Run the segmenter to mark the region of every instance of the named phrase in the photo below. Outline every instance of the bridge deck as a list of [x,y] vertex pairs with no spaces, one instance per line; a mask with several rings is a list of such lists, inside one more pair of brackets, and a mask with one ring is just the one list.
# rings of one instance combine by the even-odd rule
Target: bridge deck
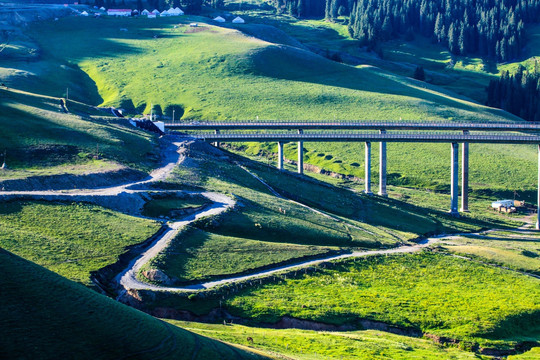
[[320,121],[307,121],[303,122],[283,121],[271,121],[257,122],[242,121],[238,122],[202,122],[180,123],[165,123],[165,127],[169,129],[190,130],[241,130],[254,129],[261,130],[265,129],[269,130],[320,129],[351,130],[377,130],[381,129],[392,130],[458,130],[481,131],[540,131],[540,122],[508,122],[504,123],[464,122],[408,122],[386,121],[342,121],[338,122]]
[[372,133],[353,132],[349,133],[303,133],[299,134],[293,133],[220,133],[216,134],[210,133],[203,133],[189,134],[189,136],[210,142],[295,142],[299,141],[310,142],[415,142],[448,143],[491,143],[514,144],[540,144],[540,135],[525,135],[508,133],[506,134],[486,134],[434,133]]

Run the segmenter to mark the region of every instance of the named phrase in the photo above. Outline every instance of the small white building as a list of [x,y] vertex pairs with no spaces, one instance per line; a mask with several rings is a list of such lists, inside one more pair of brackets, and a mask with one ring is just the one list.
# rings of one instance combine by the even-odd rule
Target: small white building
[[166,10],[165,10],[159,14],[163,17],[170,16],[169,12]]
[[242,17],[237,17],[231,21],[233,22],[231,23],[239,24],[243,24],[245,23],[244,19],[240,18]]
[[514,200],[497,200],[499,201],[492,202],[492,208],[498,209],[502,207],[505,208],[509,208],[514,207]]
[[89,16],[88,12],[84,11],[83,12],[82,11],[80,15],[82,16],[86,16],[85,17]]
[[184,15],[184,11],[178,7],[177,7],[174,9],[175,11],[178,15]]
[[149,13],[147,16],[147,18],[156,18],[157,17],[156,14],[152,13]]
[[153,14],[158,15],[161,13],[156,9],[155,8],[152,12]]
[[103,6],[98,9],[102,11],[106,11],[106,10]]
[[146,9],[144,9],[141,13],[141,15],[145,15],[145,16],[151,13]]
[[132,10],[130,9],[108,9],[107,11],[107,15],[112,16],[131,16]]
[[219,16],[217,16],[217,17],[213,19],[215,21],[220,23],[224,23],[226,21],[223,17]]

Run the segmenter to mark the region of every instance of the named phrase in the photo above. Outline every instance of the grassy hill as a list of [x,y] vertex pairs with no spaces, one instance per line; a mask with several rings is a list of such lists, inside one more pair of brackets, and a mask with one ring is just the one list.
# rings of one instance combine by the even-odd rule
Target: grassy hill
[[538,284],[539,280],[503,270],[447,256],[422,253],[403,256],[391,256],[343,262],[328,269],[320,269],[313,274],[304,274],[286,277],[280,282],[241,290],[239,294],[226,301],[227,308],[234,313],[263,322],[276,322],[283,316],[319,321],[333,324],[354,323],[361,318],[376,320],[406,328],[414,328],[436,335],[478,342],[483,346],[490,345],[504,346],[517,341],[538,341],[540,330],[537,320],[540,310],[538,301],[540,294]]
[[[221,119],[371,119],[511,121],[517,118],[502,111],[481,106],[453,92],[370,66],[353,67],[332,61],[308,51],[281,33],[276,35],[272,27],[248,24],[245,32],[289,45],[273,44],[244,34],[238,30],[209,25],[207,18],[189,17],[147,19],[79,18],[69,17],[55,22],[46,21],[33,24],[26,32],[39,49],[39,57],[29,62],[10,60],[0,74],[0,79],[20,88],[60,96],[70,87],[70,97],[92,103],[122,107],[133,113],[148,113],[152,104],[155,113],[184,118]],[[536,150],[531,146],[472,145],[471,150],[471,175],[470,184],[473,189],[532,190],[536,181]],[[449,150],[445,144],[390,144],[388,148],[390,184],[447,190],[449,181]],[[364,178],[363,167],[354,166],[363,157],[363,144],[352,143],[347,148],[334,144],[307,144],[308,155],[306,162],[332,171]],[[307,37],[322,39],[329,46],[341,39],[349,48],[353,45],[335,25],[327,25],[338,37],[319,32],[311,21],[288,25],[290,35],[304,41]],[[483,92],[482,85],[467,83],[458,86]],[[68,71],[85,80],[74,80],[62,72]],[[256,152],[259,146],[248,143],[247,151]],[[294,160],[293,148],[289,145],[286,156]],[[373,167],[377,166],[377,152],[375,148]],[[197,28],[187,26],[191,22],[199,22]],[[253,17],[249,22],[264,21]],[[272,23],[283,23],[281,18]],[[72,35],[67,38],[63,35],[68,32]],[[332,160],[325,160],[331,154]]]
[[0,247],[14,253],[72,280],[90,285],[90,273],[118,261],[119,256],[127,251],[128,247],[141,243],[158,231],[159,223],[150,220],[137,218],[94,205],[24,201],[0,202]]
[[137,130],[125,121],[108,117],[106,113],[101,113],[104,117],[97,116],[100,112],[94,108],[74,101],[67,101],[66,106],[69,113],[62,111],[59,98],[50,97],[6,89],[0,89],[0,151],[2,162],[5,151],[7,170],[0,170],[0,179],[18,178],[39,175],[49,175],[65,173],[80,174],[91,172],[100,172],[128,167],[146,172],[158,164],[155,138],[150,134]]
[[[419,359],[430,360],[444,359],[448,360],[475,359],[481,359],[485,357],[454,347],[443,347],[434,343],[430,340],[397,335],[381,331],[372,330],[343,332],[335,331],[329,332],[292,329],[274,329],[251,327],[229,324],[207,324],[168,320],[166,321],[203,335],[232,343],[247,345],[257,349],[280,354],[299,360],[329,359],[336,360],[349,359],[364,360],[400,360]],[[254,340],[252,345],[247,340],[248,336]]]
[[261,359],[265,357],[206,338],[161,321],[94,292],[79,284],[72,282],[41,267],[0,249],[0,270],[3,275],[0,279],[2,294],[0,301],[0,345],[3,357],[10,358],[54,359],[63,358],[92,359],[116,359],[121,358],[153,359],[162,358],[187,359]]

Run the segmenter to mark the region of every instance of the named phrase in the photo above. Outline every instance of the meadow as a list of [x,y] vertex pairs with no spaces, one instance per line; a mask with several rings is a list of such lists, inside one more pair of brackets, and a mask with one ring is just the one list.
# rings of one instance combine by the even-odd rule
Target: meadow
[[183,216],[180,214],[174,214],[179,210],[188,210],[198,208],[209,204],[209,200],[200,195],[190,196],[168,195],[167,197],[159,198],[155,198],[145,203],[142,211],[142,215],[153,218],[165,217],[166,218],[177,218]]
[[523,232],[500,231],[494,232],[486,233],[480,237],[476,236],[462,236],[448,241],[444,241],[443,248],[449,252],[461,255],[468,256],[487,262],[538,275],[540,275],[540,238],[537,234],[529,232]]
[[86,285],[90,284],[90,273],[117,262],[120,255],[126,252],[129,247],[143,242],[159,230],[159,223],[149,220],[137,218],[94,205],[84,204],[29,201],[21,201],[0,202],[0,247],[36,263],[69,279],[77,281]]
[[0,328],[4,330],[0,339],[3,357],[12,358],[23,358],[30,357],[38,359],[67,358],[75,356],[79,359],[113,358],[128,357],[143,359],[167,358],[208,360],[217,358],[254,359],[266,359],[270,358],[252,352],[201,336],[169,324],[93,291],[4,250],[0,248],[0,270],[3,275],[0,279],[2,294],[0,298]]
[[342,262],[319,269],[313,273],[282,277],[278,282],[241,290],[237,295],[226,300],[226,308],[234,314],[260,322],[276,322],[284,316],[335,324],[356,324],[361,319],[379,321],[407,329],[417,329],[423,332],[470,342],[470,346],[475,343],[503,348],[519,341],[537,341],[540,334],[538,326],[539,306],[539,294],[538,280],[515,273],[448,256],[426,253],[401,256],[371,257]]
[[[455,360],[488,358],[454,347],[441,347],[430,340],[397,335],[381,331],[370,330],[341,332],[337,331],[328,332],[291,329],[274,329],[251,327],[232,324],[209,324],[170,320],[168,322],[204,336],[235,344],[240,344],[272,354],[278,353],[289,358],[301,360],[331,359],[339,360],[352,358],[361,360],[382,359],[400,360],[411,359],[442,359]],[[247,341],[247,337],[253,338],[253,344]]]
[[[207,281],[219,278],[225,278],[233,275],[252,272],[255,270],[267,267],[276,267],[294,260],[298,262],[305,258],[326,255],[337,250],[328,247],[314,246],[305,246],[280,242],[267,242],[220,235],[203,231],[189,226],[177,236],[171,246],[146,265],[141,271],[155,268],[162,271],[174,280],[176,284],[182,284]],[[139,273],[139,278],[148,281],[143,276]]]
[[83,174],[91,172],[104,172],[129,167],[136,170],[147,171],[157,166],[157,143],[152,135],[139,131],[122,121],[99,118],[95,115],[96,110],[86,105],[68,101],[67,106],[77,113],[63,113],[59,104],[61,99],[5,89],[0,89],[0,125],[3,129],[0,135],[0,145],[1,161],[6,163],[7,168],[0,170],[0,179],[23,178],[31,176],[38,176],[62,174]]
[[[210,25],[205,17],[187,17],[182,18],[146,19],[100,19],[68,18],[55,22],[36,23],[27,31],[41,51],[38,59],[23,66],[49,68],[52,61],[78,70],[94,83],[94,96],[72,90],[73,98],[107,106],[114,105],[134,114],[154,112],[170,118],[174,109],[176,119],[234,120],[241,119],[284,119],[291,120],[320,119],[333,120],[364,119],[511,121],[518,118],[502,111],[481,106],[453,92],[370,66],[350,66],[333,61],[305,50],[292,36],[309,45],[315,39],[325,38],[329,44],[341,37],[348,47],[353,45],[345,36],[342,25],[310,21],[302,21],[287,25],[290,36],[279,33],[273,26],[250,24],[233,29]],[[536,172],[536,150],[527,146],[472,145],[470,186],[474,189],[497,189],[530,190],[534,188]],[[446,190],[449,182],[449,150],[445,144],[392,144],[388,147],[390,184]],[[352,143],[347,148],[334,144],[311,144],[307,143],[306,163],[344,174],[364,178],[362,165],[363,144]],[[271,41],[285,37],[288,45],[276,44],[245,35],[242,31]],[[48,86],[50,93],[60,97],[66,88],[52,85]],[[286,158],[294,159],[294,145],[286,146]],[[260,146],[248,143],[246,153],[257,152]],[[16,83],[22,88],[31,87],[21,77]],[[186,25],[194,20],[200,25],[196,30]],[[465,83],[464,88],[478,90],[478,86]],[[68,40],[61,36],[67,31],[73,34]],[[375,146],[373,166],[377,166]],[[275,154],[274,145],[266,145]],[[261,17],[252,20],[265,22]]]

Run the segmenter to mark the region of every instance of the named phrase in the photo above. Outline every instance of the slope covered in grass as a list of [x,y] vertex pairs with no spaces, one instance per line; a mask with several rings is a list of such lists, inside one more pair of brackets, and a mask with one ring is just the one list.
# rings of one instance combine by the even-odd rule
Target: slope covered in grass
[[63,112],[60,103],[60,99],[15,91],[0,89],[0,151],[2,155],[6,152],[6,163],[8,170],[0,170],[0,179],[46,174],[65,173],[79,174],[87,172],[109,170],[125,166],[146,171],[157,165],[155,150],[155,141],[152,135],[137,130],[122,120],[94,120],[90,118],[94,109],[79,103],[67,103],[68,110],[71,104],[83,116]]
[[[445,348],[435,344],[429,340],[402,336],[379,331],[322,332],[292,329],[270,329],[233,325],[203,324],[199,323],[168,320],[169,322],[205,336],[236,344],[249,345],[257,349],[280,354],[300,360],[331,359],[339,360],[346,359],[368,360],[377,359],[401,360],[418,359],[431,360],[444,359],[448,360],[469,359],[479,359],[478,355],[451,347]],[[246,340],[249,336],[254,340],[252,345]]]
[[294,259],[298,262],[302,258],[325,254],[333,250],[327,247],[307,246],[292,244],[260,241],[220,235],[189,227],[176,237],[172,246],[152,260],[146,267],[151,268],[157,268],[173,279],[175,283],[200,282],[221,277],[253,271],[257,269],[270,266],[274,267]]
[[[186,26],[193,18],[171,19],[104,19],[66,18],[54,23],[44,22],[35,24],[29,33],[42,48],[44,61],[54,58],[61,63],[77,64],[94,80],[105,104],[129,106],[131,101],[134,108],[148,110],[150,103],[157,105],[170,116],[174,105],[178,105],[185,109],[184,117],[223,118],[233,119],[248,118],[277,119],[333,118],[336,114],[342,119],[373,118],[382,119],[403,117],[407,119],[434,118],[459,118],[493,120],[507,117],[503,112],[486,108],[432,88],[426,88],[423,84],[391,75],[369,67],[356,68],[340,64],[297,48],[273,45],[244,35],[237,31],[205,24],[201,17],[198,29]],[[73,35],[67,39],[62,36],[67,30]],[[360,106],[363,116],[357,112]]]
[[258,286],[243,291],[237,296],[231,297],[226,301],[228,309],[233,313],[265,322],[275,322],[283,316],[289,316],[335,324],[354,323],[363,318],[380,321],[406,328],[414,328],[433,334],[483,343],[503,345],[507,341],[537,341],[539,336],[540,292],[539,280],[507,271],[447,256],[421,253],[408,255],[370,258],[342,262],[328,269],[320,269],[312,274],[302,274],[294,278],[286,278],[278,283]]
[[[86,99],[96,105],[100,103],[122,107],[133,113],[148,113],[152,104],[156,113],[171,117],[174,109],[176,118],[227,119],[284,119],[288,120],[321,119],[369,119],[511,121],[517,118],[502,111],[484,107],[446,90],[368,66],[353,67],[335,62],[298,47],[273,44],[247,36],[237,30],[218,27],[205,23],[205,18],[186,17],[155,19],[71,18],[33,24],[27,32],[41,50],[40,58],[28,64],[12,65],[52,69],[58,63],[85,75],[96,88],[99,99],[73,90],[74,99]],[[533,147],[516,146],[474,145],[471,150],[471,187],[483,189],[492,187],[530,190],[535,182],[536,153]],[[449,150],[446,144],[390,144],[388,170],[393,176],[389,177],[390,184],[447,189],[449,181]],[[352,143],[347,148],[334,144],[305,144],[309,152],[306,162],[332,171],[364,178],[362,167],[354,166],[363,155],[362,144]],[[291,34],[303,40],[310,38],[314,41],[339,42],[342,30],[334,25],[323,25],[340,36],[328,37],[326,32],[319,33],[310,21],[293,22]],[[272,40],[275,31],[270,27],[260,27],[250,24],[246,32]],[[51,94],[62,95],[66,87],[50,85],[47,89]],[[467,89],[484,92],[483,85],[466,84]],[[320,153],[333,156],[332,162],[312,156]],[[31,89],[34,83],[20,81],[21,87]],[[187,25],[194,21],[200,24],[196,29]],[[294,155],[288,150],[287,157],[294,160]],[[347,47],[355,45],[344,38]],[[68,38],[62,36],[67,32],[73,35]],[[278,18],[272,24],[285,22]],[[374,167],[377,152],[374,146]],[[248,145],[255,151],[258,146]],[[294,41],[284,41],[295,46]]]
[[0,300],[0,347],[4,358],[56,359],[61,358],[94,359],[111,359],[126,358],[149,359],[165,358],[184,359],[259,359],[264,357],[201,336],[163,322],[92,291],[0,248],[0,286],[2,293]]
[[521,232],[502,231],[498,232],[493,232],[480,236],[464,236],[445,241],[443,245],[445,249],[451,252],[466,256],[471,256],[490,263],[499,264],[514,269],[540,275],[540,238],[536,233],[530,232]]
[[20,201],[0,202],[0,247],[45,267],[67,278],[86,284],[90,284],[90,273],[118,261],[118,257],[125,252],[127,247],[143,242],[159,230],[159,224],[153,221],[133,217],[94,205]]

